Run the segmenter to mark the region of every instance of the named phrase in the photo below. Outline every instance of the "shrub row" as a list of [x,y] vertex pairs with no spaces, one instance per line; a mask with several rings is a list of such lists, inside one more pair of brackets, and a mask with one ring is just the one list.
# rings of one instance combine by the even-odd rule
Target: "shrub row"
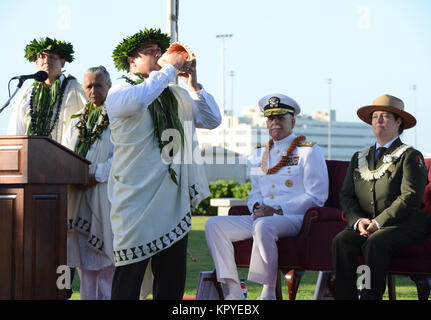
[[202,201],[197,208],[192,210],[192,215],[217,215],[217,208],[210,206],[210,199],[221,198],[234,198],[247,199],[249,193],[251,189],[251,183],[249,182],[242,184],[237,183],[231,180],[220,180],[209,183],[210,197]]

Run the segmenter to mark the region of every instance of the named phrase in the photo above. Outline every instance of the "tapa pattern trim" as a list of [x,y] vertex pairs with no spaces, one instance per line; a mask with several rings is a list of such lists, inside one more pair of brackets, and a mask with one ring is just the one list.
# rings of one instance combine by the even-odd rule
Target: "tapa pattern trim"
[[164,235],[145,244],[140,245],[133,247],[125,249],[118,250],[114,250],[114,258],[115,264],[123,263],[127,261],[127,263],[132,263],[137,259],[141,260],[149,258],[157,253],[162,250],[170,246],[174,243],[181,239],[191,228],[191,212],[188,212],[172,230]]
[[91,222],[88,221],[80,217],[76,218],[78,219],[69,219],[68,221],[68,225],[67,229],[70,233],[71,232],[75,231],[83,233],[88,236],[88,244],[94,248],[95,249],[102,252],[104,244],[103,240],[99,238],[95,235],[90,232],[91,228]]

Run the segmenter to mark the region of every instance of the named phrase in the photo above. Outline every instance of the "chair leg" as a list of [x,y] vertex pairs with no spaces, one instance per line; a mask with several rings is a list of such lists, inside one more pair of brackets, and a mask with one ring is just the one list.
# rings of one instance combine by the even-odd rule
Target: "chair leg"
[[314,292],[313,300],[333,300],[334,298],[334,287],[335,281],[333,280],[335,277],[331,271],[319,271],[319,273]]
[[285,275],[286,280],[288,288],[289,298],[289,300],[295,300],[297,292],[302,276],[304,272],[302,271],[298,271],[294,269],[290,269]]
[[331,294],[334,299],[335,297],[335,282],[336,278],[334,273],[332,271],[330,275],[330,276],[327,282],[327,285],[329,293]]
[[415,283],[417,288],[418,298],[420,300],[428,300],[430,293],[430,286],[426,277],[416,276],[410,276],[410,277]]
[[277,274],[276,291],[276,299],[279,300],[283,300],[282,289],[281,280],[280,271],[278,271]]
[[389,300],[396,300],[396,289],[395,276],[392,274],[388,274],[387,277],[388,295]]

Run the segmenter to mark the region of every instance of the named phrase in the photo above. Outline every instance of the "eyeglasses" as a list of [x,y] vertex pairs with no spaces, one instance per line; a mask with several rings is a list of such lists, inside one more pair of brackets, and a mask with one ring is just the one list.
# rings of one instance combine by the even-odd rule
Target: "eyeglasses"
[[153,56],[157,54],[161,54],[161,49],[159,48],[147,48],[149,49],[145,49],[142,51],[140,52],[144,55],[153,55]]

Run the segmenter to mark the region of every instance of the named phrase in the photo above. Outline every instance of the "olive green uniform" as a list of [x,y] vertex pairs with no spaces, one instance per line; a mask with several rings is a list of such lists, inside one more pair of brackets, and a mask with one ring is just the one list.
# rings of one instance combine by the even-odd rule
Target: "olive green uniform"
[[[358,162],[359,152],[354,154],[348,168],[341,193],[340,200],[344,214],[348,221],[348,226],[333,239],[332,251],[336,281],[336,299],[358,299],[356,283],[357,279],[358,256],[363,256],[365,265],[369,266],[371,273],[371,287],[361,292],[361,299],[381,299],[386,287],[386,274],[390,258],[399,250],[412,244],[424,241],[430,231],[431,219],[427,213],[421,210],[421,202],[427,182],[427,169],[421,153],[413,148],[408,148],[399,158],[393,161],[393,166],[384,172],[383,176],[368,181],[363,178],[358,169]],[[353,229],[356,222],[362,218],[375,219],[381,228],[368,237],[361,236],[358,230]],[[368,169],[373,170],[384,164],[383,156],[374,165],[375,145],[369,149],[367,157]],[[383,154],[390,154],[403,144],[398,137]]]

